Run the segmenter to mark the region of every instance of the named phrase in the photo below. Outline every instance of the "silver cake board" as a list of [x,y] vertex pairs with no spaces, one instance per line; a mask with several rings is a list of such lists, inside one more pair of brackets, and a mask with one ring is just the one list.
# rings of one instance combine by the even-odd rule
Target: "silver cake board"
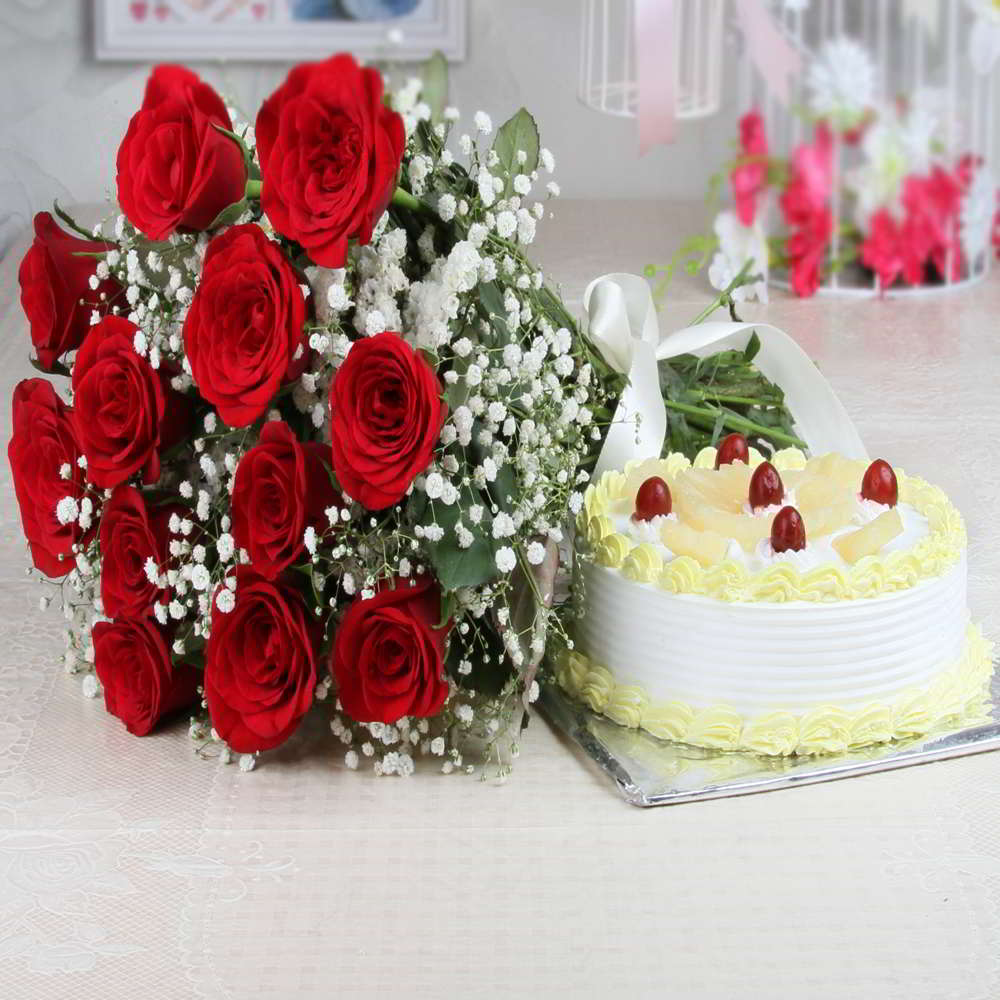
[[784,789],[1000,749],[1000,676],[993,676],[991,698],[982,717],[964,728],[942,729],[924,736],[833,755],[804,757],[776,758],[747,753],[705,750],[655,738],[643,730],[625,728],[569,697],[551,679],[543,685],[539,702],[549,719],[573,741],[613,780],[628,803],[642,807],[668,805]]

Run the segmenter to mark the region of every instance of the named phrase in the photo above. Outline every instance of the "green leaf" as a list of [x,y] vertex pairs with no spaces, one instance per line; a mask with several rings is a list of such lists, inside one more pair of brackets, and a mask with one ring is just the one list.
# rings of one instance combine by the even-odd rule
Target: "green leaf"
[[54,374],[68,377],[72,374],[65,364],[58,361],[54,362],[51,368],[45,368],[37,357],[30,357],[30,364],[38,371],[44,374]]
[[[485,616],[479,619],[465,619],[470,626],[468,634],[460,639],[453,634],[450,644],[447,659],[447,668],[450,674],[462,688],[475,691],[489,697],[497,697],[513,673],[513,666],[500,637]],[[458,672],[459,662],[466,657],[472,663],[472,672],[464,675]],[[491,662],[486,664],[484,654],[489,654]]]
[[[538,167],[540,140],[537,124],[531,114],[523,107],[498,129],[493,147],[506,174],[506,181],[502,197],[509,197],[513,190],[513,179],[519,173],[529,174]],[[524,164],[519,163],[517,155],[518,151],[523,151],[527,157]]]
[[[460,548],[455,530],[461,511],[482,500],[468,487],[464,487],[456,504],[448,505],[432,502],[429,506],[435,521],[445,531],[441,541],[429,543],[429,556],[438,581],[445,590],[454,590],[463,587],[477,586],[494,578],[498,572],[495,562],[495,549],[491,534],[492,519],[487,508],[480,525],[464,524],[473,536],[473,543],[467,548]],[[425,518],[425,523],[429,523],[429,518]]]
[[443,112],[448,100],[449,85],[447,61],[441,51],[435,51],[422,67],[422,97],[431,109],[431,121],[436,124],[443,119]]
[[754,330],[743,352],[743,360],[748,363],[752,362],[758,353],[761,345],[758,334]]
[[223,209],[213,220],[208,227],[210,230],[235,223],[237,219],[242,216],[249,206],[245,197],[239,201],[232,204]]

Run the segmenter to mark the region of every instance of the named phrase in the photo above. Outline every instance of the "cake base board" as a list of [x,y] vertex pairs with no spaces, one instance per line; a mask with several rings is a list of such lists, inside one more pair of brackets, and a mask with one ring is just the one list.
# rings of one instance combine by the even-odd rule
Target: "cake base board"
[[801,785],[846,778],[1000,749],[1000,671],[993,675],[988,717],[964,728],[944,728],[923,736],[843,753],[808,757],[773,758],[744,752],[713,751],[660,740],[642,730],[623,727],[568,696],[551,680],[543,685],[539,702],[547,717],[574,742],[612,779],[627,802],[640,807],[667,805],[792,788]]

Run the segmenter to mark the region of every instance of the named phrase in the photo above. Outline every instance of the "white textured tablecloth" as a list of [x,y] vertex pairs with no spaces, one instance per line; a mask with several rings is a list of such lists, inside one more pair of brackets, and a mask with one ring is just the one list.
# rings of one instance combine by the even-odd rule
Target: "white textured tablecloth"
[[[25,556],[8,466],[2,462],[0,486],[0,997],[80,1000],[385,996],[650,996],[914,1000],[1000,998],[1000,753],[769,794],[645,811],[624,804],[608,781],[536,716],[511,781],[497,788],[464,777],[423,774],[407,780],[347,771],[334,741],[307,738],[267,757],[253,774],[196,757],[182,725],[142,740],[131,737],[61,669],[61,616],[37,609],[39,588],[24,577]],[[745,309],[746,318],[764,317],[791,332],[831,378],[872,452],[941,484],[964,512],[970,532],[970,606],[992,638],[1000,638],[1000,463],[996,441],[1000,415],[1000,280],[966,292],[900,301],[790,300]],[[538,256],[574,306],[591,276],[662,260],[700,221],[692,208],[650,203],[565,203],[542,228]],[[0,427],[9,439],[9,396],[16,381],[30,375],[25,324],[17,307],[16,268],[26,241],[0,264]],[[680,327],[708,300],[700,280],[680,277],[662,320]]]

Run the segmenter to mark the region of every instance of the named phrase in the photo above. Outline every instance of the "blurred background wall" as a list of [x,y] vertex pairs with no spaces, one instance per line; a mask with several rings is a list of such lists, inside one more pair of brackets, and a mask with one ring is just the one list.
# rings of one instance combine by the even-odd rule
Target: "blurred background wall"
[[[489,112],[496,124],[523,103],[536,115],[544,143],[557,157],[557,177],[565,197],[699,197],[705,192],[708,175],[720,165],[734,135],[733,112],[681,128],[678,142],[638,158],[636,122],[597,114],[576,101],[580,12],[578,0],[468,0],[468,58],[452,69],[452,99],[461,109],[471,129],[471,115],[480,108]],[[50,207],[53,197],[67,204],[101,202],[113,188],[115,154],[130,117],[140,103],[149,64],[96,62],[92,55],[90,0],[0,0],[0,256],[37,210]],[[289,66],[273,63],[201,64],[195,67],[228,98],[247,110],[254,110],[282,79]]]

